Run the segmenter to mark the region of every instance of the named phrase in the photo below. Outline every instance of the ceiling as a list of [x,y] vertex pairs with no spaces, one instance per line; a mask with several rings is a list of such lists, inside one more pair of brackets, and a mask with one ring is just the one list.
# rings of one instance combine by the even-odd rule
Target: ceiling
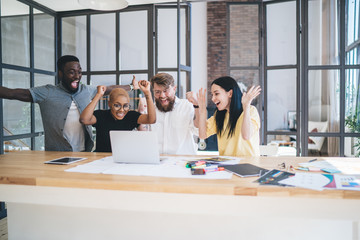
[[[62,11],[69,11],[85,9],[85,7],[81,6],[78,2],[77,0],[60,0],[62,1],[56,0],[37,0],[33,1],[36,2],[53,10],[57,12]],[[150,4],[157,3],[172,2],[176,2],[176,0],[127,0],[130,6],[131,5],[135,5]]]
[[[80,10],[87,9],[80,5],[77,0],[32,0],[32,1],[44,6],[56,12]],[[1,16],[8,16],[25,15],[29,13],[29,9],[27,5],[21,3],[21,2],[14,0],[0,0],[1,4]],[[156,4],[161,3],[176,3],[178,0],[128,0],[129,6],[134,5]],[[205,1],[218,1],[216,0],[192,0],[192,2]],[[41,13],[41,11],[35,9],[33,13]],[[182,2],[187,2],[187,0],[179,0]]]

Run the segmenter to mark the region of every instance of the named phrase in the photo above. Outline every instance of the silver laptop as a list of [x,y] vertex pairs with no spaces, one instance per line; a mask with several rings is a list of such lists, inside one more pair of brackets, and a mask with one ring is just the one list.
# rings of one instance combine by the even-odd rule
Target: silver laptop
[[132,163],[155,164],[160,164],[160,158],[158,146],[158,142],[156,132],[148,131],[110,131],[110,138],[113,158],[114,162],[125,163]]

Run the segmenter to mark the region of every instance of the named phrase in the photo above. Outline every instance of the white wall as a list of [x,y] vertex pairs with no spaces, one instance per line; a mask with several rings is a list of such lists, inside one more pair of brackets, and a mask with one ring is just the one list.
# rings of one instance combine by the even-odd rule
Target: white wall
[[192,72],[191,77],[192,81],[191,86],[191,90],[196,92],[201,88],[207,88],[207,6],[206,2],[191,3],[191,13],[192,23],[191,27],[192,31],[192,35],[191,42],[192,40],[191,52],[191,56]]

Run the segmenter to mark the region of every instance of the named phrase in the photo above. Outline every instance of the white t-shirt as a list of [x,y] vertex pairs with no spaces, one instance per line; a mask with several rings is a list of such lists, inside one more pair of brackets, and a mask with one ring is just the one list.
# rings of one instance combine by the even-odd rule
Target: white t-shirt
[[83,127],[79,120],[80,116],[80,113],[74,101],[72,101],[66,120],[63,132],[64,136],[68,141],[72,147],[73,151],[76,152],[84,151],[85,149],[85,139]]
[[195,127],[193,121],[195,112],[192,104],[188,100],[184,99],[180,99],[176,97],[173,110],[169,112],[161,112],[156,107],[156,123],[151,125],[151,130],[157,132],[159,144],[159,148],[160,154],[169,154],[188,155],[192,155],[196,154],[197,146],[194,139],[194,135],[198,136],[198,128]]

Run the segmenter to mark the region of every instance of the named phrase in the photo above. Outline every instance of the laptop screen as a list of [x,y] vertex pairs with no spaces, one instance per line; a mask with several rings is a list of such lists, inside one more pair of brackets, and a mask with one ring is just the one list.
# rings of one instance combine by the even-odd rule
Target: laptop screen
[[160,155],[159,153],[157,136],[156,132],[146,131],[110,131],[110,138],[113,158],[115,162],[126,163],[137,163],[156,164],[160,164]]

